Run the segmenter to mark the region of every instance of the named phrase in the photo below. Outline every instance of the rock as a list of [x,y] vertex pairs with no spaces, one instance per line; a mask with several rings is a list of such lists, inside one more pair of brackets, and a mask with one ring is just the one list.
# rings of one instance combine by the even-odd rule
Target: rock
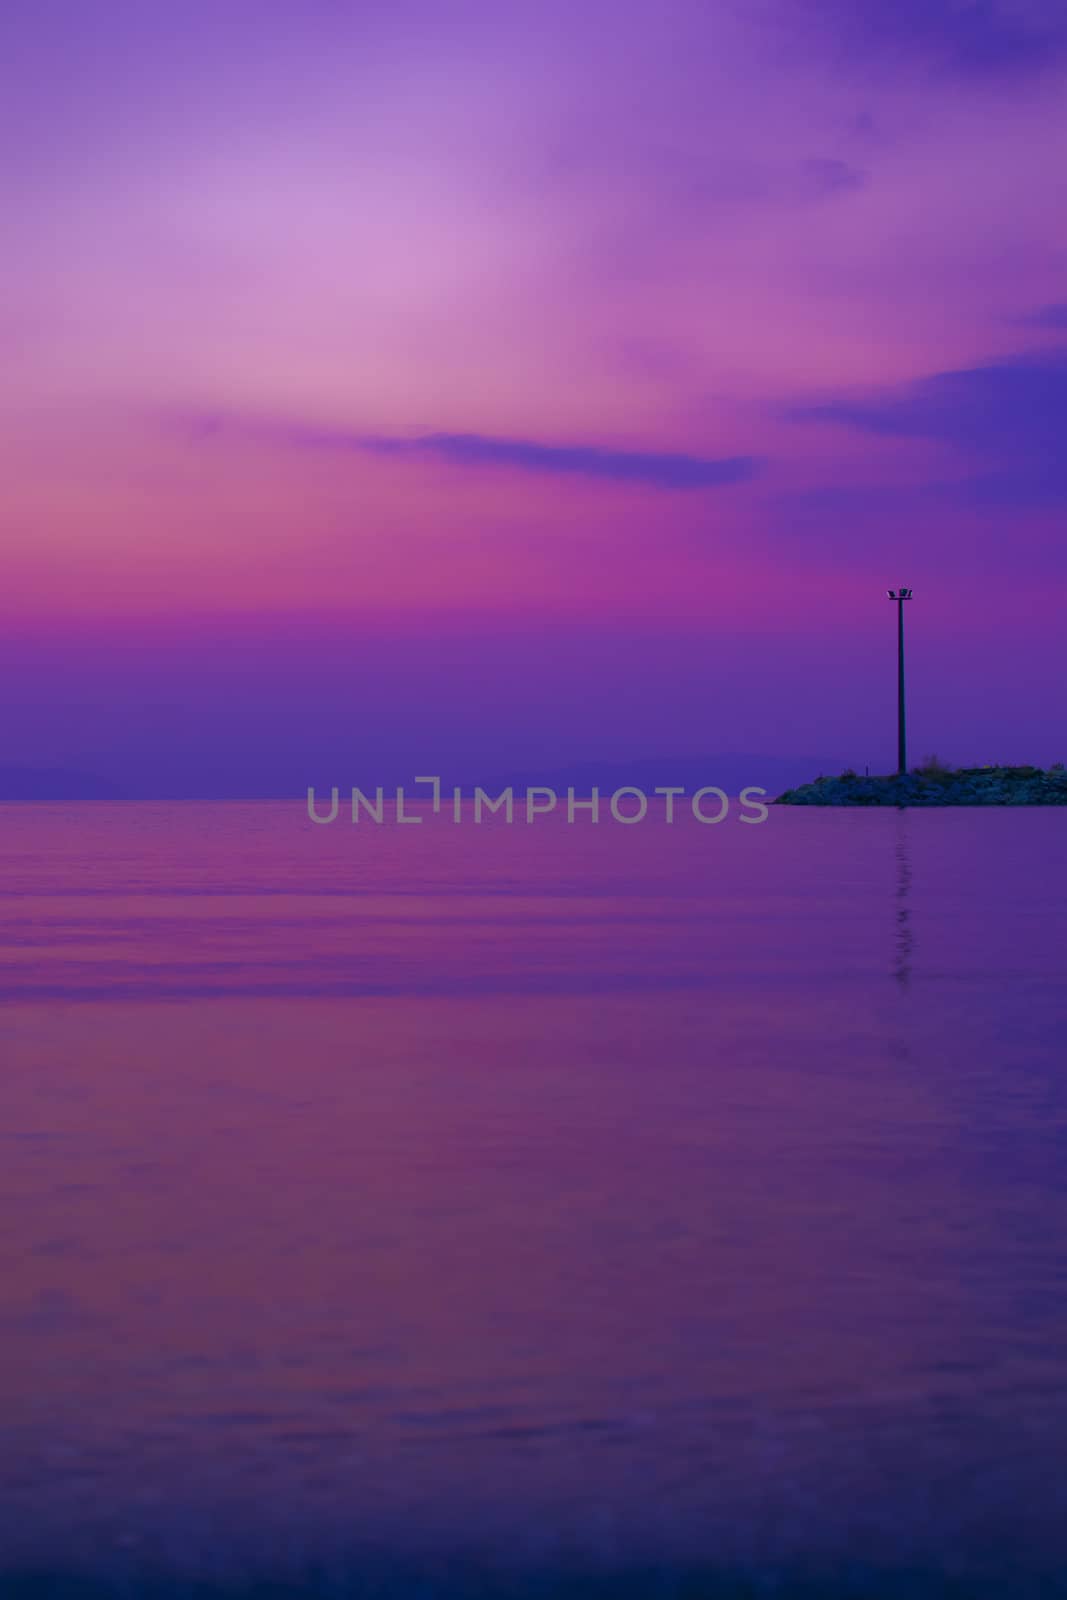
[[823,774],[811,783],[784,792],[775,803],[797,805],[894,806],[1067,805],[1067,769],[1060,762],[1047,771],[1034,766],[950,769],[931,765],[920,771],[876,777],[859,777],[850,772],[834,779]]

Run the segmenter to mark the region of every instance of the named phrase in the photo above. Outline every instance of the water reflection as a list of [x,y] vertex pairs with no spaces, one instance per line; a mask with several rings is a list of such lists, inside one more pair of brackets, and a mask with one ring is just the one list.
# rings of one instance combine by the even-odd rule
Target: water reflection
[[914,946],[914,934],[912,926],[911,892],[912,886],[912,863],[909,832],[909,811],[902,809],[895,814],[894,856],[895,860],[895,933],[893,975],[902,989],[907,990],[911,981]]
[[969,1573],[1007,1564],[1015,1597],[1026,1565],[1067,1570],[1067,1530],[1057,1499],[1067,1414],[1066,1162],[1061,1025],[1067,894],[1063,818],[1051,813],[777,814],[762,828],[558,828],[307,830],[287,808],[181,808],[152,812],[7,812],[0,840],[0,1103],[0,1415],[0,1559],[18,1536],[29,1556],[79,1538],[181,1540],[198,1519],[219,1541],[290,1526],[297,1549],[365,1533],[521,1549],[536,1539],[620,1557],[861,1556]]

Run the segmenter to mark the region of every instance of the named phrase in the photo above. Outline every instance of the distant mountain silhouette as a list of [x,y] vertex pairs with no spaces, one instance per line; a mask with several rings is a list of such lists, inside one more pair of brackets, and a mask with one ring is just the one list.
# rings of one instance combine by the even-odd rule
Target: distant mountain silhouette
[[477,780],[484,789],[497,791],[510,785],[517,789],[539,784],[563,793],[569,786],[586,793],[595,785],[603,796],[626,784],[650,793],[658,786],[683,786],[689,794],[704,786],[715,786],[734,794],[749,786],[765,788],[771,795],[810,776],[813,771],[838,771],[842,763],[805,756],[785,756],[762,753],[728,752],[704,756],[662,757],[597,762],[587,761],[550,768],[489,775],[486,780]]
[[[441,771],[442,788],[446,794],[456,785],[469,797],[477,785],[492,794],[510,786],[519,793],[532,786],[548,786],[562,796],[570,786],[585,795],[595,786],[605,798],[622,786],[633,786],[650,795],[657,786],[680,786],[690,794],[703,787],[715,786],[735,795],[748,786],[765,788],[771,796],[808,781],[813,773],[841,771],[843,760],[732,751],[718,755],[674,757],[640,757],[628,760],[591,760],[501,771],[477,770],[465,764],[463,772]],[[302,799],[305,795],[310,774],[295,770],[289,781],[253,773],[242,780],[217,774],[209,768],[187,770],[179,781],[168,775],[141,777],[134,783],[120,783],[97,775],[68,769],[0,766],[0,802],[273,799]],[[338,770],[337,763],[310,778],[323,793],[331,784],[394,787],[402,784],[410,798],[427,797],[429,792],[414,783],[414,776],[424,763],[416,763],[408,773],[397,769],[395,756],[381,772],[360,763],[360,772]]]
[[123,792],[119,786],[97,776],[63,769],[0,766],[0,802],[114,800],[123,798]]

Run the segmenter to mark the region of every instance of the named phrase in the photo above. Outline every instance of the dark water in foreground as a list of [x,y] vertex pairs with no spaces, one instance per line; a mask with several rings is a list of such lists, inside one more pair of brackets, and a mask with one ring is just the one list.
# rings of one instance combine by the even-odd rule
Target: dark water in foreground
[[495,824],[312,828],[300,806],[0,807],[0,1595],[21,1567],[123,1580],[133,1573],[276,1579],[319,1562],[322,1593],[343,1593],[346,1574],[436,1572],[409,1592],[452,1593],[488,1566],[486,1590],[615,1581],[632,1593],[668,1592],[689,1573],[817,1585],[817,1593],[1060,1594],[1067,1558],[1067,819],[1058,811],[774,812],[764,826]]

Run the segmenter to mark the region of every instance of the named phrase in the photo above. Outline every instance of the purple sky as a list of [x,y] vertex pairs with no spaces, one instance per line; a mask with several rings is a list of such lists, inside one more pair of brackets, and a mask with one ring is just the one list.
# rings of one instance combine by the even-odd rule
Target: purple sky
[[438,768],[459,774],[741,750],[891,767],[894,756],[894,617],[884,589],[909,583],[913,754],[956,760],[1067,759],[1062,651],[1067,497],[1067,12],[1058,0],[767,0],[766,4],[695,3],[264,3],[41,0],[0,23],[6,286],[0,309],[4,418],[0,667],[9,686],[5,764],[76,767],[140,789],[285,789]]

